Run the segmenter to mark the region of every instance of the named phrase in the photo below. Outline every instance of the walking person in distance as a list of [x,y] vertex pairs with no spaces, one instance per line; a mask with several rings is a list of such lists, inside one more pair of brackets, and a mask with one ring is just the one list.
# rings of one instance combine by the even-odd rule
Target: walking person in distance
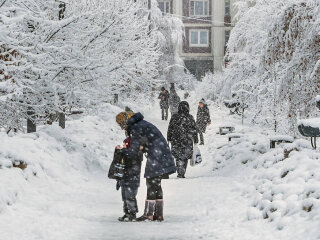
[[208,107],[205,100],[202,98],[199,102],[199,104],[197,114],[197,119],[196,121],[199,134],[200,138],[200,145],[204,145],[204,139],[203,135],[206,131],[206,127],[210,125],[211,123],[210,115]]
[[188,102],[182,101],[179,105],[178,109],[178,113],[174,114],[171,119],[169,125],[167,135],[167,139],[171,144],[171,151],[176,160],[177,172],[178,173],[177,178],[185,178],[186,168],[187,168],[188,160],[192,158],[193,150],[193,145],[198,143],[198,135],[197,130],[196,123],[192,115],[189,114],[189,110],[190,111]]

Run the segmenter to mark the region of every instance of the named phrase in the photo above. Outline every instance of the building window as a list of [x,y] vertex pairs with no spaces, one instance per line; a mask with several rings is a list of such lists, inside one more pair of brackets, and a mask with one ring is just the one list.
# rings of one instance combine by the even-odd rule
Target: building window
[[207,30],[190,30],[190,46],[193,47],[208,47],[209,45],[209,31]]
[[230,16],[230,0],[226,0],[225,3],[225,15]]
[[207,0],[197,0],[195,1],[190,1],[190,16],[208,16],[209,14],[209,1]]
[[158,1],[158,5],[160,9],[163,14],[170,14],[170,1]]

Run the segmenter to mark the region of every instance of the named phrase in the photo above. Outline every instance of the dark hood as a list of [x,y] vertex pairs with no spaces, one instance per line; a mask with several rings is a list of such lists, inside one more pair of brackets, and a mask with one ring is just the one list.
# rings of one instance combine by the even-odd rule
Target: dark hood
[[144,119],[144,116],[139,112],[135,114],[130,118],[129,119],[127,125],[127,131],[131,131],[130,130],[132,126],[133,125],[138,122]]
[[178,113],[181,114],[189,114],[190,109],[189,106],[188,102],[184,101],[180,102],[180,103],[178,107]]

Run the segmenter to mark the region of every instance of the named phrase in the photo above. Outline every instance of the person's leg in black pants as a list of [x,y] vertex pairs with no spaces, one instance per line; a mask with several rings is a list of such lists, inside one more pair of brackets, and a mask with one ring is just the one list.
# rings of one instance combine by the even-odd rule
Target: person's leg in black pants
[[126,199],[125,188],[123,187],[121,187],[121,192],[123,204],[123,210],[125,214],[126,215],[130,214],[128,212],[128,211]]
[[153,220],[157,220],[162,221],[163,219],[163,194],[161,184],[161,177],[154,177],[156,178],[152,178],[146,179],[147,189],[147,199],[145,203],[145,208],[144,213],[141,217],[137,218],[137,221]]
[[133,186],[123,185],[121,188],[122,197],[123,203],[123,210],[125,214],[123,217],[119,217],[118,221],[130,221],[135,220],[136,216],[136,214],[138,211],[138,207],[136,197],[138,192],[138,188],[137,186]]
[[203,132],[201,131],[199,131],[200,143],[200,145],[204,145],[204,141]]
[[163,199],[163,194],[161,184],[161,179],[160,177],[156,177],[154,178],[150,178],[146,180],[147,186],[147,200],[150,200]]
[[136,198],[138,191],[138,187],[126,187],[125,190],[125,198],[126,206],[127,210],[130,215],[135,215],[138,211],[137,201]]
[[151,200],[155,200],[155,207],[154,211],[153,220],[162,221],[164,220],[163,213],[163,193],[161,185],[161,181],[162,179],[161,177],[157,177],[155,178],[147,179],[147,199]]
[[200,145],[204,145],[204,139],[203,134],[205,131],[205,126],[199,125],[198,124],[197,128],[200,139]]
[[178,173],[177,177],[180,178],[185,178],[186,168],[187,170],[188,159],[176,159],[177,173]]
[[164,112],[165,114],[165,109],[163,108],[161,108],[162,118],[163,121],[165,119]]

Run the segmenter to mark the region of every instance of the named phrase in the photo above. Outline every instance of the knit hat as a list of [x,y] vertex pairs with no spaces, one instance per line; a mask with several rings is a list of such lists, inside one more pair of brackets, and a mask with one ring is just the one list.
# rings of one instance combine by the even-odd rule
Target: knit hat
[[129,148],[130,146],[130,139],[131,141],[130,137],[127,137],[123,142],[126,146],[126,148]]
[[206,102],[204,98],[202,98],[199,102],[200,103],[204,103],[202,104],[206,105]]
[[127,125],[128,119],[132,117],[135,114],[131,111],[127,111],[129,112],[123,112],[119,113],[116,117],[116,121],[118,124],[122,129],[126,129]]
[[164,91],[166,89],[163,87],[162,86],[161,91]]

